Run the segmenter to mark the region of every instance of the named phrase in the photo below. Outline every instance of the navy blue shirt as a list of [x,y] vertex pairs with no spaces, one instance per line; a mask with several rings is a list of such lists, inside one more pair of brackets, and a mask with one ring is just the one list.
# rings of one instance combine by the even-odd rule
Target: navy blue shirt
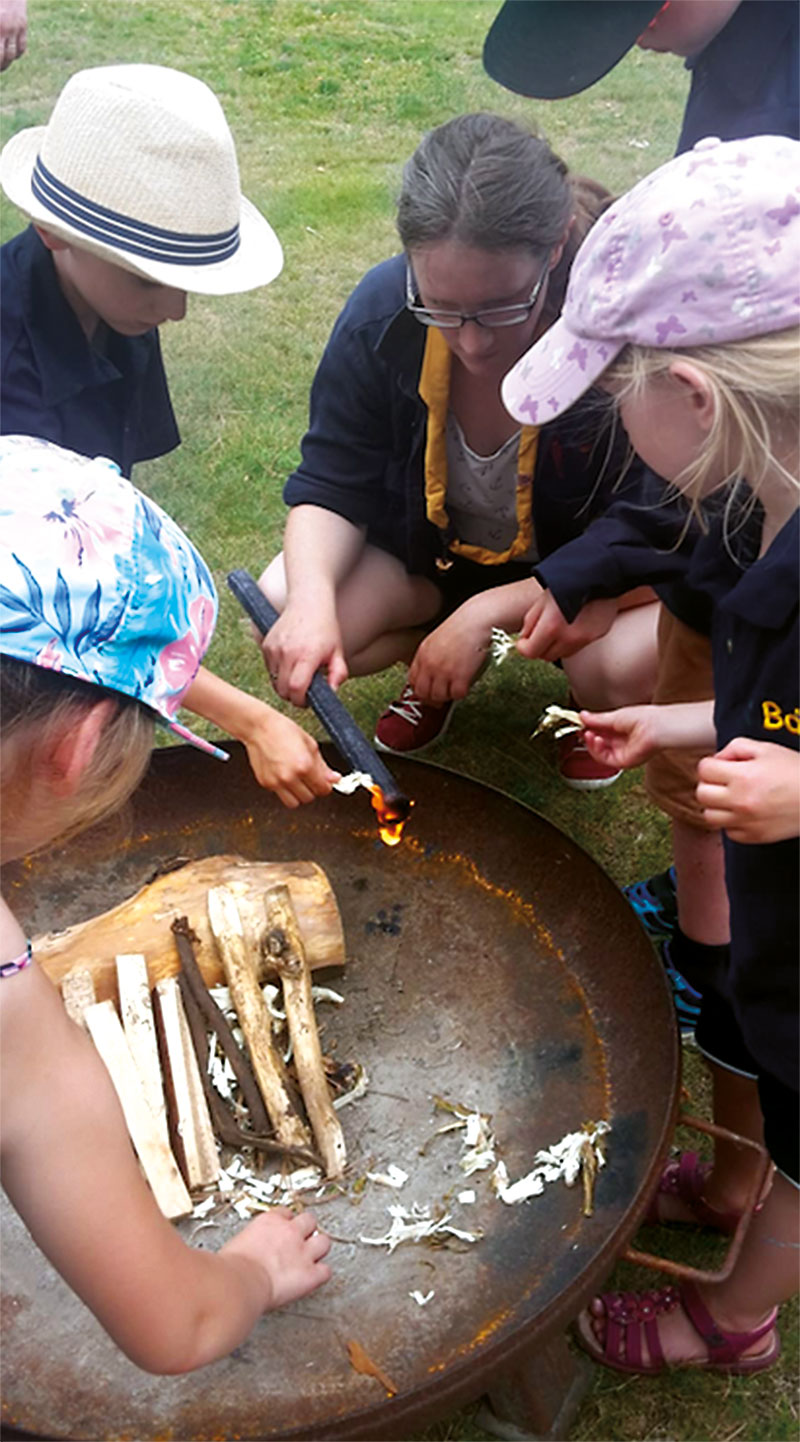
[[169,395],[157,329],[136,337],[126,337],[103,326],[97,334],[103,350],[91,345],[60,287],[51,254],[31,226],[0,248],[1,358],[0,385],[0,431],[4,434],[25,434],[47,439],[83,455],[109,457],[128,478],[135,463],[168,453],[181,441]]
[[[717,741],[720,749],[739,736],[798,750],[800,740],[800,522],[797,510],[760,559],[757,555],[757,527],[748,527],[749,554],[729,554],[736,537],[724,544],[719,520],[696,548],[690,574],[691,583],[710,597],[713,605],[712,643]],[[731,911],[731,960],[725,990],[733,1006],[750,1053],[764,1070],[795,1090],[798,1086],[798,997],[800,841],[796,838],[769,844],[741,844],[724,837],[727,888]]]
[[692,80],[676,154],[691,149],[698,139],[713,135],[725,141],[758,134],[775,134],[800,139],[800,10],[796,0],[743,0],[723,28],[703,50],[686,61]]
[[[400,254],[369,271],[353,292],[336,322],[314,378],[311,393],[309,428],[302,442],[300,464],[285,485],[284,498],[288,505],[311,504],[336,512],[354,524],[364,526],[369,541],[399,557],[410,572],[437,577],[436,560],[447,553],[447,536],[426,518],[424,463],[427,409],[417,391],[427,332],[405,307],[405,258]],[[533,526],[539,556],[549,554],[583,532],[595,516],[604,511],[617,491],[622,455],[609,456],[606,441],[598,436],[597,398],[589,396],[561,417],[541,427],[533,481]],[[638,497],[641,468],[636,464],[622,490]],[[462,565],[483,573],[479,588],[494,568],[465,560]]]

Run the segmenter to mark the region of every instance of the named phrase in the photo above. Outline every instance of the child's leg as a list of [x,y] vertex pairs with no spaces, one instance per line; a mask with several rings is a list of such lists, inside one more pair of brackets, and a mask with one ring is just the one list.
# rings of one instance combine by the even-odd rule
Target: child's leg
[[[703,1302],[720,1329],[726,1333],[739,1334],[751,1332],[766,1321],[773,1310],[798,1292],[798,1259],[800,1255],[800,1192],[795,1184],[778,1173],[762,1211],[754,1218],[733,1271],[728,1279],[716,1285],[705,1284],[697,1289]],[[709,1351],[682,1306],[678,1306],[658,1317],[658,1337],[666,1361],[672,1365],[706,1360]],[[592,1330],[598,1342],[603,1342],[606,1325],[606,1310],[603,1302],[597,1297],[589,1307]],[[774,1335],[772,1329],[743,1351],[744,1358],[769,1352],[774,1345]],[[642,1360],[647,1365],[650,1351],[644,1341]]]
[[721,833],[702,829],[694,822],[677,815],[673,820],[673,855],[675,868],[679,927],[686,937],[705,946],[722,946],[729,941],[729,909],[725,885],[723,844]]
[[[337,611],[346,657],[352,675],[372,674],[398,661],[410,661],[423,634],[422,628],[436,617],[442,605],[441,593],[435,584],[426,577],[410,574],[399,559],[368,543],[363,549],[353,569],[337,590]],[[286,581],[283,557],[281,552],[270,564],[259,582],[275,608],[282,611],[286,601]]]
[[580,707],[591,710],[615,709],[624,705],[645,703],[651,701],[657,673],[657,652],[656,637],[659,603],[651,601],[619,612],[612,626],[606,635],[591,643],[562,663],[569,680],[572,693]]
[[[798,1291],[800,1255],[800,1203],[798,1141],[800,1134],[800,1108],[797,1089],[762,1071],[757,1081],[732,1070],[736,1064],[753,1070],[756,1064],[749,1053],[735,1015],[725,997],[709,989],[704,996],[697,1032],[698,1043],[708,1054],[714,1047],[726,1063],[715,1067],[715,1120],[757,1140],[762,1129],[768,1150],[778,1169],[761,1210],[752,1218],[741,1251],[730,1276],[720,1283],[699,1286],[695,1290],[719,1330],[727,1334],[747,1334],[763,1326],[774,1309]],[[710,1350],[680,1303],[656,1315],[658,1339],[667,1363],[704,1361]],[[716,1146],[713,1174],[723,1183],[742,1167],[741,1158],[750,1152],[727,1143]],[[586,1340],[588,1326],[597,1344],[606,1344],[607,1304],[596,1297],[578,1327]],[[621,1328],[622,1351],[634,1358],[637,1345],[643,1343],[642,1359],[646,1367],[650,1356],[645,1331],[636,1319]],[[775,1345],[772,1326],[741,1351],[744,1357],[771,1353]],[[747,1163],[751,1182],[758,1159]],[[637,1307],[627,1302],[627,1315],[635,1318]],[[614,1349],[619,1336],[609,1334]]]

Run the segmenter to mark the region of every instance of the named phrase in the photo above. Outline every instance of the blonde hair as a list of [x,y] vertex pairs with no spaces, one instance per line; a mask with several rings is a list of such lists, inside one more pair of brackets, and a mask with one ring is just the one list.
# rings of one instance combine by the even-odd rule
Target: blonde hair
[[707,379],[714,405],[713,422],[702,446],[672,484],[685,495],[702,524],[701,501],[711,490],[730,489],[725,503],[726,534],[734,512],[742,523],[754,506],[762,482],[768,471],[778,471],[789,485],[800,492],[800,477],[786,465],[787,452],[796,447],[800,414],[800,330],[795,327],[756,337],[682,351],[628,345],[603,375],[604,384],[612,393],[616,408],[623,400],[640,397],[654,381],[670,381],[669,368],[678,361],[690,361]]
[[148,766],[153,746],[155,714],[141,703],[124,695],[21,661],[3,656],[0,661],[0,716],[2,720],[2,748],[7,754],[12,742],[17,742],[15,771],[3,781],[5,804],[23,799],[32,782],[37,758],[54,740],[74,726],[105,697],[112,697],[117,708],[103,728],[91,760],[73,797],[58,804],[58,832],[47,837],[43,844],[66,840],[119,809],[136,788]]

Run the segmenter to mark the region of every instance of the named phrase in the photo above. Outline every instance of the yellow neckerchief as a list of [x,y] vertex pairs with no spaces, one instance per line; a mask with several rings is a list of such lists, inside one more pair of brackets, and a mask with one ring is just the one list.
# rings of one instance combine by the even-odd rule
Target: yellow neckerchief
[[[428,410],[424,473],[427,518],[441,530],[447,532],[450,522],[446,508],[447,480],[446,426],[449,402],[452,354],[441,332],[430,326],[427,335],[418,391]],[[532,544],[532,485],[538,447],[539,427],[523,426],[521,430],[517,463],[516,508],[517,534],[510,547],[501,553],[454,539],[446,541],[450,551],[483,565],[497,565],[524,556]]]

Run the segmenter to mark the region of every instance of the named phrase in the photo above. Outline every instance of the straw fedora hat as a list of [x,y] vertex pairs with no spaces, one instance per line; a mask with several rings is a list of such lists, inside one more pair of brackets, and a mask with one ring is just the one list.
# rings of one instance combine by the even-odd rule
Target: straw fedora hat
[[192,292],[220,295],[243,291],[268,283],[282,270],[283,256],[279,240],[265,218],[241,195],[234,141],[217,97],[203,82],[184,73],[160,66],[130,64],[82,70],[68,80],[46,126],[23,130],[7,142],[0,155],[0,183],[8,197],[35,222],[86,251],[163,284]]

